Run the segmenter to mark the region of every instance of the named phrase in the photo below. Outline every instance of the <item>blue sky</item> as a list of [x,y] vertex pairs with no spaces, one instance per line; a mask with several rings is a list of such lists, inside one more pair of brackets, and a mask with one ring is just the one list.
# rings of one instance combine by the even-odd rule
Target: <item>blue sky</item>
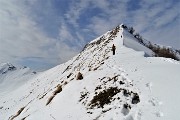
[[84,46],[88,42],[118,25],[122,23],[135,27],[136,32],[140,33],[146,39],[155,43],[171,46],[180,50],[180,12],[179,10],[180,4],[179,0],[0,0],[0,62],[9,62],[22,65],[25,65],[37,70],[42,70],[47,69],[64,62],[68,60],[78,53]]

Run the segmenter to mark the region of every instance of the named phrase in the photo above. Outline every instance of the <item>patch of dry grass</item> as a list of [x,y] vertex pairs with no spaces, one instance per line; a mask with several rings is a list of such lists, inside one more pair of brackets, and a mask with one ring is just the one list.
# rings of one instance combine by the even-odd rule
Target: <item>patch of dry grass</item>
[[17,116],[19,116],[24,109],[26,107],[21,107],[23,108],[20,108],[16,114],[17,115],[13,115],[10,119],[10,120],[14,120]]
[[58,84],[55,91],[54,91],[52,96],[48,98],[48,100],[46,104],[46,107],[50,102],[51,104],[51,102],[56,95],[62,91],[62,86],[59,84]]

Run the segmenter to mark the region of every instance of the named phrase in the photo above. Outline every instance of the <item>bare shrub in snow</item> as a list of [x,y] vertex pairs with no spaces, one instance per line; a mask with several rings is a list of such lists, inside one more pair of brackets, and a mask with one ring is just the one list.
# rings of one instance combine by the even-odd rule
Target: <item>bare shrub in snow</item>
[[106,90],[101,91],[101,92],[94,96],[92,100],[91,99],[90,107],[93,108],[96,106],[99,107],[103,108],[105,104],[107,104],[111,103],[111,101],[112,97],[121,91],[121,90],[116,87],[111,87]]
[[50,96],[46,104],[47,105],[52,101],[55,96],[56,95],[52,95],[51,98]]
[[132,104],[136,104],[140,102],[140,99],[138,94],[136,93],[135,93],[132,99]]
[[68,84],[68,82],[66,80],[64,83],[64,86]]
[[16,115],[12,116],[13,117],[9,119],[12,120],[14,119],[21,114],[21,113],[24,109],[26,107],[22,107],[22,109],[21,107],[19,111],[18,109],[18,113],[17,111]]
[[160,57],[171,58],[175,60],[179,60],[174,52],[172,51],[168,48],[162,47],[164,48],[162,48],[158,46],[157,47],[155,46],[150,45],[150,48],[152,48],[152,51],[156,53],[156,56]]
[[62,87],[59,83],[57,86],[57,88],[54,92],[54,95],[56,95],[62,91]]
[[56,95],[62,91],[62,86],[59,84],[58,83],[56,90],[54,91],[52,96],[50,97],[49,98],[46,104],[47,105],[51,102]]
[[71,78],[69,77],[74,73],[70,73],[67,77],[67,78]]
[[162,57],[171,58],[177,60],[178,60],[175,54],[171,52],[170,51],[168,48],[161,48],[160,50],[159,48],[158,55],[158,56]]
[[85,92],[81,92],[81,94],[79,102],[81,102],[84,98],[85,100],[86,96],[90,93],[87,91]]
[[128,27],[127,26],[123,24],[122,27],[122,28],[127,29]]
[[133,27],[130,27],[129,30],[129,31],[132,35],[135,31]]

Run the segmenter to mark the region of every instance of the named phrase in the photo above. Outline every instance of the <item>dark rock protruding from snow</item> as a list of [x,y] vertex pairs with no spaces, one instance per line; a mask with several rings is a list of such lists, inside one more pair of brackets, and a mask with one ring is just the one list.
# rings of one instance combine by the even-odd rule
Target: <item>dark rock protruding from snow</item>
[[78,72],[76,80],[77,79],[78,80],[82,80],[83,78],[83,77],[82,73]]
[[136,104],[140,102],[140,99],[138,94],[137,93],[135,94],[134,95],[132,99],[132,104]]

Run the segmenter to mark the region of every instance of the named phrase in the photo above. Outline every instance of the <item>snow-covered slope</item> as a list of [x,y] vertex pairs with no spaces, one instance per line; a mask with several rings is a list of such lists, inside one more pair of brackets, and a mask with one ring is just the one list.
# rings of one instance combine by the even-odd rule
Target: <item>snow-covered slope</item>
[[0,66],[0,99],[6,94],[7,94],[12,91],[18,88],[22,85],[26,83],[31,78],[35,76],[36,72],[35,72],[31,70],[27,67],[23,67],[15,66],[9,63],[1,63]]
[[123,45],[127,47],[131,48],[137,51],[144,51],[145,54],[144,55],[148,57],[149,56],[154,56],[155,54],[153,51],[139,43],[135,37],[127,31],[125,29],[123,33],[124,34]]
[[[121,26],[117,26],[114,30],[110,31],[89,43],[85,47],[79,54],[67,62],[42,73],[41,73],[22,86],[0,99],[0,119],[5,120],[85,120],[180,120],[179,110],[180,111],[179,96],[178,92],[180,83],[179,79],[180,63],[174,60],[165,58],[155,57],[144,57],[148,54],[152,52],[136,43],[135,43],[130,34],[126,33]],[[116,54],[112,55],[111,49],[113,43],[116,47]],[[79,71],[83,76],[79,77]],[[123,44],[128,45],[128,47],[124,46]]]
[[[170,46],[165,46],[153,43],[143,38],[139,33],[135,33],[135,31],[133,27],[127,27],[127,26],[123,24],[122,27],[124,28],[125,32],[124,34],[128,34],[127,37],[131,37],[129,42],[129,39],[124,39],[124,45],[131,48],[133,45],[133,49],[142,51],[140,50],[144,49],[145,55],[150,56],[157,56],[161,57],[172,58],[172,59],[180,61],[180,50],[174,48]],[[135,41],[132,41],[133,40]],[[137,47],[134,47],[135,46]]]

